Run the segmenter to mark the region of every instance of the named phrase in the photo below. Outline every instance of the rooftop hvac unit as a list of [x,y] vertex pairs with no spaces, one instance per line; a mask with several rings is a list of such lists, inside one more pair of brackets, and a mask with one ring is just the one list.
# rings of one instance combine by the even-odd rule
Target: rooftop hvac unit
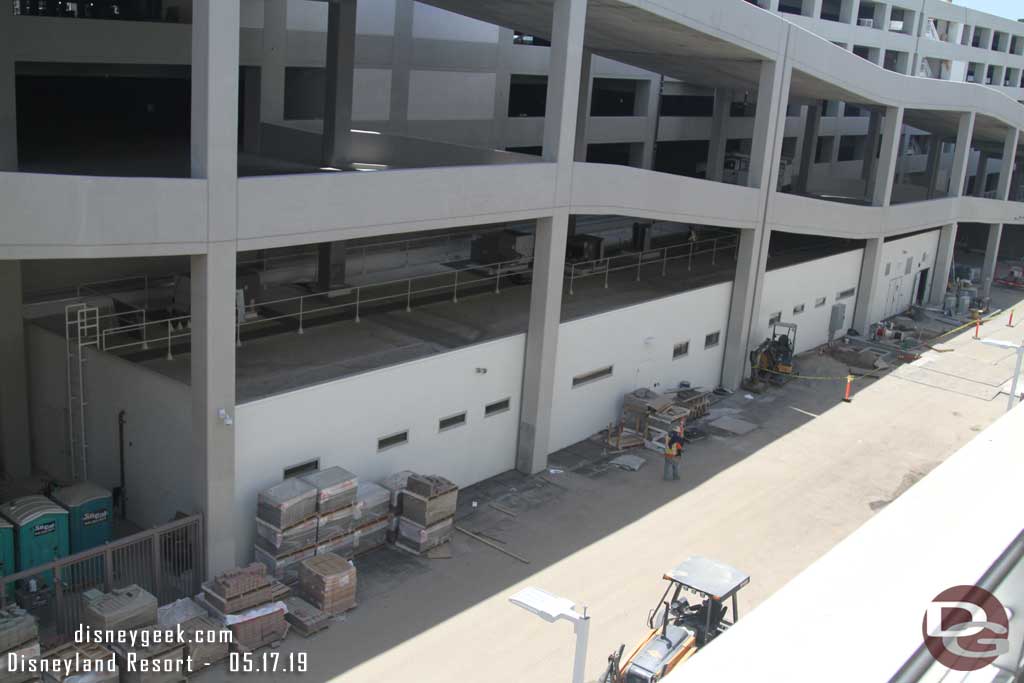
[[874,20],[870,18],[862,18],[858,19],[858,26],[870,28],[874,28]]

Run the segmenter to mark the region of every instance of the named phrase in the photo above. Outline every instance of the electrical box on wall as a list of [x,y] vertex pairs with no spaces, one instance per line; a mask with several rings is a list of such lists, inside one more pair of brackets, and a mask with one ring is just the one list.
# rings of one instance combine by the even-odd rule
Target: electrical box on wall
[[846,311],[846,305],[843,303],[837,303],[832,306],[829,327],[829,341],[833,339],[837,331],[841,331],[845,327]]

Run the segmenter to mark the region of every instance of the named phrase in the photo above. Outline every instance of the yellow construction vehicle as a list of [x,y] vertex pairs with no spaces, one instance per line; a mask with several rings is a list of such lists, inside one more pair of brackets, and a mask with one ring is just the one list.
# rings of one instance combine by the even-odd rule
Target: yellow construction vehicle
[[777,384],[783,384],[795,374],[794,360],[797,325],[792,323],[776,322],[771,325],[771,336],[767,338],[750,353],[751,375],[748,381],[748,388],[755,389],[765,380]]
[[[601,683],[655,683],[732,625],[738,617],[737,592],[751,580],[748,575],[728,565],[694,555],[664,575],[669,584],[656,607],[649,612],[647,623],[650,632],[626,659],[622,661],[625,645],[609,656],[607,670],[600,679]],[[700,602],[692,604],[681,594],[685,590]],[[727,604],[731,600],[732,606],[731,619],[726,619]]]

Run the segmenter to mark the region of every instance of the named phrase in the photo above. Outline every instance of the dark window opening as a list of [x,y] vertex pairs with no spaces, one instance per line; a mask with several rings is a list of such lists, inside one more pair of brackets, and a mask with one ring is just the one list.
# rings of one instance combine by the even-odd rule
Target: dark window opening
[[543,146],[527,146],[525,147],[509,147],[505,150],[509,152],[539,156],[543,155]]
[[408,430],[378,439],[378,452],[402,445],[408,442]]
[[594,78],[591,96],[591,115],[597,117],[627,117],[636,115],[636,105],[638,82],[634,80]]
[[547,76],[538,76],[512,74],[510,81],[508,117],[543,117],[545,113],[547,89]]
[[287,479],[318,471],[320,468],[320,459],[314,459],[288,468],[286,468],[283,473],[283,478]]
[[510,398],[505,398],[505,399],[489,404],[485,406],[485,417],[489,417],[501,413],[508,411],[510,408]]
[[439,420],[439,431],[445,431],[466,424],[467,418],[466,413],[462,411],[462,413],[444,418]]
[[696,117],[712,117],[714,108],[714,97],[708,96],[666,95],[661,97],[661,116]]
[[720,339],[720,332],[713,332],[715,333],[708,334],[705,339],[705,349],[713,348],[719,345]]
[[572,381],[572,386],[574,388],[612,376],[613,372],[613,366],[609,366],[587,373],[575,376]]
[[598,163],[629,166],[631,165],[633,144],[629,143],[605,143],[601,144],[592,144],[588,146],[586,161],[590,163]]

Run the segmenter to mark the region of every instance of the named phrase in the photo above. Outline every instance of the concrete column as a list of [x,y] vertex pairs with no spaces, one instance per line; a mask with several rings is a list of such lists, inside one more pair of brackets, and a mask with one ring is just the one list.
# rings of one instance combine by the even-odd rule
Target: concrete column
[[926,198],[931,199],[935,198],[938,192],[938,180],[942,157],[943,141],[938,135],[931,135],[930,144],[928,154],[926,172],[926,181],[927,185]]
[[0,387],[0,464],[5,477],[12,479],[26,479],[31,473],[31,444],[29,430],[27,379],[26,373],[27,361],[22,313],[23,298],[20,261],[0,260],[0,316],[4,321],[0,326]]
[[584,48],[582,54],[579,89],[579,101],[577,109],[574,157],[576,161],[587,161],[587,132],[591,106],[591,97],[593,85],[592,72],[593,51]]
[[[515,59],[514,29],[500,28],[497,49],[496,77],[494,107],[491,132],[491,148],[502,150],[509,146],[506,135],[512,67]],[[409,22],[410,37],[412,28],[412,15],[410,9]],[[405,99],[408,100],[408,80],[405,86]],[[401,0],[408,3],[412,6],[412,0]],[[394,93],[391,100],[394,104]]]
[[652,170],[655,166],[658,141],[657,138],[660,126],[661,100],[663,85],[663,78],[648,80],[648,93],[646,108],[648,121],[640,164],[641,168]]
[[941,228],[939,243],[936,257],[929,302],[933,306],[942,306],[954,260],[955,241],[959,224],[954,223],[946,225]]
[[235,313],[237,214],[237,134],[240,13],[239,0],[194,0],[192,31],[192,123],[191,146],[192,176],[208,180],[208,253],[191,257],[192,346],[190,355],[193,420],[193,498],[195,507],[205,514],[207,572],[208,576],[236,565],[242,558],[236,553],[235,464],[235,437],[230,423],[235,411]]
[[980,154],[975,176],[975,182],[972,194],[975,197],[983,197],[987,187],[988,169],[990,158],[990,154],[983,150]]
[[823,0],[803,0],[802,5],[802,11],[803,15],[816,19],[820,19],[823,4]]
[[9,170],[17,170],[18,165],[15,64],[13,50],[13,35],[17,19],[13,14],[11,3],[5,3],[0,11],[0,171]]
[[860,6],[860,0],[842,0],[840,14],[840,20],[844,23],[856,25],[859,14]]
[[[1010,193],[1011,182],[1015,168],[1017,151],[1020,135],[1019,129],[1015,128],[1009,130],[1005,138],[997,192],[997,199],[1001,201],[1007,201]],[[1000,242],[1003,226],[999,224],[990,225],[982,273],[982,295],[986,297],[990,295],[992,282],[996,274]]]
[[910,136],[907,134],[901,134],[899,138],[898,149],[896,182],[899,186],[905,184],[906,170],[908,163],[908,157],[910,149]]
[[276,123],[284,120],[284,110],[287,55],[287,10],[288,0],[264,0],[264,21],[262,51],[261,55],[259,96],[261,122]]
[[325,107],[323,129],[323,150],[322,159],[325,165],[340,167],[350,163],[350,145],[352,122],[357,0],[332,0],[328,5],[328,19],[325,86]]
[[771,234],[768,224],[771,203],[778,181],[779,164],[777,160],[784,133],[792,70],[784,59],[778,62],[762,62],[757,111],[755,119],[749,182],[751,186],[760,188],[764,210],[760,218],[760,228],[756,230],[741,230],[736,273],[732,293],[725,345],[721,383],[723,387],[733,390],[739,387],[749,365],[748,352],[754,341],[750,338],[752,328],[759,315]]
[[[974,126],[976,115],[972,113],[964,113],[960,118],[953,162],[951,167],[948,191],[950,197],[963,197],[966,180],[966,173],[971,153]],[[929,303],[935,306],[942,305],[946,288],[955,259],[955,247],[958,225],[950,224],[942,228],[936,259],[935,270]]]
[[[396,0],[395,18],[392,48],[391,90],[389,120],[389,130],[399,134],[408,134],[408,119],[410,76],[412,67],[414,0]],[[500,33],[497,90],[504,93],[504,108],[495,108],[495,122],[504,121],[504,116],[507,112],[508,82],[507,62],[500,58],[507,38],[510,45],[513,29],[502,29]],[[503,127],[500,135],[496,134],[494,148],[504,149],[504,144],[499,144],[503,137]]]
[[575,129],[579,112],[579,92],[583,62],[583,48],[587,2],[583,0],[555,0],[553,16],[551,58],[549,74],[543,148],[544,160],[556,163],[555,210],[551,218],[537,219],[529,319],[526,345],[516,467],[521,472],[531,474],[542,471],[546,467],[550,446],[551,418],[554,390],[554,370],[557,357],[566,246],[569,224],[569,204],[576,137]]
[[903,107],[888,107],[883,122],[880,144],[880,152],[876,168],[871,198],[873,206],[888,206],[891,202],[895,172],[904,112]]
[[344,285],[346,274],[347,244],[343,242],[321,243],[317,245],[318,251],[317,278],[319,291],[328,292],[336,287],[340,287]]
[[878,312],[874,300],[876,296],[882,271],[882,259],[884,244],[884,238],[866,239],[854,313],[853,327],[862,335],[867,335],[871,324],[877,321]]
[[732,90],[716,89],[715,93],[711,133],[706,174],[708,180],[719,182],[723,179],[727,142],[728,121],[730,117],[730,108],[732,100]]
[[811,104],[807,109],[801,153],[800,164],[795,190],[801,194],[806,194],[808,189],[808,182],[816,157],[822,114],[820,106]]
[[869,126],[866,138],[864,163],[862,169],[861,179],[865,182],[866,194],[870,193],[871,188],[870,184],[876,168],[882,119],[881,112],[871,110],[869,118]]

